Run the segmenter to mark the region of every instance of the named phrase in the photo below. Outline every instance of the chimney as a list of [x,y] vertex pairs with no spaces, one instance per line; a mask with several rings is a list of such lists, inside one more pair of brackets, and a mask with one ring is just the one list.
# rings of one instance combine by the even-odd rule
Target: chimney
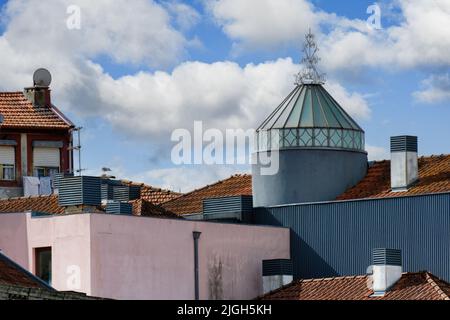
[[280,288],[292,282],[293,280],[293,267],[292,260],[286,259],[277,259],[273,260],[263,260],[263,294],[266,294],[270,292]]
[[25,97],[32,103],[34,107],[47,107],[51,106],[51,98],[50,91],[49,87],[51,83],[52,77],[49,71],[43,68],[40,68],[34,72],[33,79],[33,83],[34,83],[33,87],[25,88],[24,93]]
[[402,263],[401,250],[395,249],[378,248],[373,250],[372,261],[373,259],[372,268],[372,288],[374,292],[374,296],[382,296],[402,277]]
[[47,107],[51,106],[51,98],[50,91],[49,87],[45,87],[33,86],[35,87],[25,88],[24,90],[24,94],[27,99],[33,104],[33,106],[37,108],[42,107]]
[[415,136],[396,136],[391,138],[391,189],[395,192],[407,191],[410,186],[418,180],[418,138]]

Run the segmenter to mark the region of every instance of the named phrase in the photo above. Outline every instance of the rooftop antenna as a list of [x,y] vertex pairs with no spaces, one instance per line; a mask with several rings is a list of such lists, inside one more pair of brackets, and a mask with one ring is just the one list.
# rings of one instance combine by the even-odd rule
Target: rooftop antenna
[[78,170],[76,170],[76,171],[80,177],[81,176],[83,171],[85,171],[86,170],[82,168],[81,148],[81,130],[84,128],[82,127],[77,127],[72,130],[77,132],[78,142],[77,146],[75,146],[71,149],[78,151]]
[[303,57],[301,62],[304,66],[304,69],[299,72],[296,76],[295,85],[310,84],[325,84],[325,73],[320,73],[317,67],[318,64],[321,59],[319,58],[318,53],[319,49],[315,40],[315,37],[310,28],[309,31],[305,36],[305,40],[303,50]]

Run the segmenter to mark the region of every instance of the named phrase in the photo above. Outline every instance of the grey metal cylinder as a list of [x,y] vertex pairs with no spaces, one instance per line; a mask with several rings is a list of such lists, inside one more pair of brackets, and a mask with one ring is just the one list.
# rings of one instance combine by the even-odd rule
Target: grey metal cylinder
[[261,170],[264,166],[256,161],[252,168],[253,199],[254,207],[265,207],[289,204],[334,200],[349,188],[357,184],[366,175],[368,166],[367,153],[363,152],[327,149],[309,149],[288,149],[279,151],[279,169],[277,173],[272,175],[264,175]]

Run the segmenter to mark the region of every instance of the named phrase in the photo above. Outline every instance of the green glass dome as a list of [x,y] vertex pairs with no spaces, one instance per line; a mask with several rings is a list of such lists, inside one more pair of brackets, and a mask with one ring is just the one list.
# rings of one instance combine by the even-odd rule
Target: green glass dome
[[324,88],[321,84],[299,84],[261,125],[257,131],[257,151],[292,148],[326,148],[364,151],[364,131],[345,111]]

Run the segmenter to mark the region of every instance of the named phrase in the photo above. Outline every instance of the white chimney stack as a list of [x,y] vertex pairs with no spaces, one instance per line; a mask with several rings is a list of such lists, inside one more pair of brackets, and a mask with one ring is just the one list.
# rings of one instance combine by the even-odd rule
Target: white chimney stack
[[383,296],[388,290],[394,286],[397,281],[401,279],[402,273],[402,265],[401,250],[393,249],[379,248],[377,249],[373,249],[373,253],[372,260],[373,258],[372,273],[372,287],[375,296]]
[[395,137],[391,137],[391,189],[395,192],[407,191],[410,186],[418,180],[418,140],[416,136],[397,136]]
[[292,260],[284,259],[278,259],[274,260],[263,260],[263,295],[289,284],[293,281],[293,265]]

